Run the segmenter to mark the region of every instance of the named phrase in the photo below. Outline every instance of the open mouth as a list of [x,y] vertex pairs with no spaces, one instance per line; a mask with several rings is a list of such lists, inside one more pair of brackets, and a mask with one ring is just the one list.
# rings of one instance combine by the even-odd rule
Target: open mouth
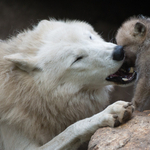
[[119,84],[128,84],[135,80],[136,78],[137,73],[134,71],[134,67],[130,67],[126,64],[124,63],[118,71],[113,74],[109,75],[106,79],[108,81],[109,81]]

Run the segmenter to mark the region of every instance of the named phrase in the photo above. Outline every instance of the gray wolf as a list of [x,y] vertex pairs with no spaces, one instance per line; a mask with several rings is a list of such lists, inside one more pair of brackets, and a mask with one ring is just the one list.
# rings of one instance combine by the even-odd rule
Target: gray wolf
[[10,39],[0,42],[0,119],[1,149],[10,150],[68,150],[76,149],[83,142],[89,139],[92,134],[100,127],[108,126],[113,127],[130,119],[133,109],[133,105],[127,102],[119,101],[109,106],[109,92],[113,87],[113,85],[118,85],[123,86],[130,83],[134,80],[134,72],[133,75],[133,80],[127,80],[128,72],[122,71],[121,67],[124,61],[124,51],[122,46],[117,46],[116,44],[105,42],[100,35],[98,35],[88,23],[77,21],[70,21],[44,20],[30,30],[27,30]]
[[116,38],[117,43],[123,45],[126,53],[126,60],[128,64],[130,67],[134,67],[137,73],[137,79],[135,83],[135,89],[133,99],[132,98],[133,103],[138,110],[142,111],[150,108],[150,66],[150,60],[149,62],[150,56],[150,40],[149,42],[150,36],[150,19],[146,17],[142,16],[137,16],[139,17],[132,17],[123,23],[117,33]]

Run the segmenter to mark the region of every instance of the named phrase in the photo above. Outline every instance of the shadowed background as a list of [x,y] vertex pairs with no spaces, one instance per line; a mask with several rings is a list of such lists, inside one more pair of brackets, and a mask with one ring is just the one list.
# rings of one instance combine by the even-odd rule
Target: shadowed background
[[[142,14],[145,16],[150,16],[150,14],[148,2],[146,3],[139,1],[119,1],[99,0],[77,1],[79,0],[72,1],[74,0],[51,0],[47,1],[41,0],[27,0],[23,1],[17,0],[1,0],[0,3],[0,39],[4,40],[12,36],[25,29],[30,28],[41,20],[44,19],[54,18],[59,19],[73,19],[82,20],[88,22],[93,25],[96,31],[107,41],[115,42],[114,38],[117,30],[124,21],[131,16],[136,15]],[[133,86],[126,88],[117,88],[117,86],[113,92],[111,99],[111,102],[122,99],[127,101],[131,100],[133,93]]]

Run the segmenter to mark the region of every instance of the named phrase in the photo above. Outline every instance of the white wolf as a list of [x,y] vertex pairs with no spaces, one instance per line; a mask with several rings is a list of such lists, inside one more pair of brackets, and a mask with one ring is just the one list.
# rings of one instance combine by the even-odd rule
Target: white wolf
[[0,42],[0,119],[1,149],[6,150],[35,150],[39,149],[56,150],[71,150],[76,149],[83,142],[89,139],[92,134],[100,127],[107,126],[113,127],[127,120],[131,117],[133,109],[132,104],[123,101],[119,101],[109,106],[104,110],[103,110],[109,103],[108,98],[108,92],[112,87],[112,85],[116,83],[120,85],[131,82],[128,77],[128,73],[124,71],[118,70],[122,66],[124,59],[124,52],[122,47],[114,44],[105,42],[93,29],[90,25],[84,22],[76,21],[60,21],[52,20],[48,21],[44,20],[31,30],[25,31],[12,38],[9,40]]

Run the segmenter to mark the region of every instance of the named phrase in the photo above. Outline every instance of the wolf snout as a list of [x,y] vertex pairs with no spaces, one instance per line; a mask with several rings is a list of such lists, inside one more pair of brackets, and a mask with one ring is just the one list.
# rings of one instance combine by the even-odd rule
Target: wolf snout
[[113,52],[113,60],[119,61],[123,60],[124,56],[124,51],[123,46],[116,46]]

